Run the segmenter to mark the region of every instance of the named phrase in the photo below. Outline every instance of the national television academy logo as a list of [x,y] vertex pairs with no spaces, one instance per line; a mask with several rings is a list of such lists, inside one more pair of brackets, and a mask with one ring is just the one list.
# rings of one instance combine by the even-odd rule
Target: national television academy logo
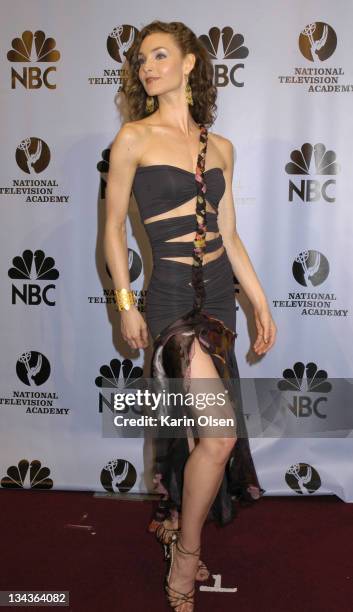
[[285,479],[286,483],[291,490],[300,495],[306,495],[314,493],[321,488],[321,479],[317,470],[310,464],[304,462],[300,462],[290,466],[285,475]]
[[[353,83],[340,84],[340,79],[345,73],[343,66],[324,66],[324,63],[333,56],[337,46],[337,35],[332,26],[324,22],[318,21],[306,23],[300,32],[297,39],[298,49],[302,56],[311,65],[295,66],[292,74],[279,75],[278,78],[281,85],[296,85],[307,86],[307,93],[353,93]],[[350,51],[351,39],[349,32],[340,38],[343,49],[348,55]],[[292,38],[292,47],[295,43]]]
[[47,387],[40,389],[49,380],[51,373],[51,365],[47,356],[43,353],[37,350],[26,349],[17,357],[15,365],[17,377],[22,385],[14,387],[8,395],[4,395],[0,397],[0,406],[11,406],[12,411],[23,409],[25,414],[50,416],[54,415],[59,416],[66,416],[70,413],[71,409],[66,407],[61,404],[61,398],[58,392]]
[[[117,91],[120,90],[122,81],[124,78],[124,71],[122,66],[126,59],[126,54],[133,43],[138,33],[138,29],[134,26],[130,24],[119,24],[111,29],[106,40],[106,46],[109,56],[115,63],[113,67],[110,66],[103,69],[102,73],[96,76],[88,76],[88,83],[95,86],[102,85],[113,85],[117,86]],[[115,67],[117,63],[119,67]]]
[[137,27],[126,24],[122,24],[113,28],[107,38],[106,44],[109,55],[114,60],[119,63],[123,63],[126,58],[126,54],[132,45],[138,33]]
[[49,361],[43,353],[33,350],[22,352],[16,363],[16,372],[18,377],[23,384],[35,387],[44,384],[49,378],[51,369]]
[[28,174],[37,174],[45,170],[49,164],[50,160],[50,151],[46,142],[39,138],[35,137],[27,137],[20,142],[16,149],[16,153],[15,155],[17,164],[22,171]]
[[125,459],[114,459],[107,462],[107,463],[102,470],[100,476],[101,483],[105,490],[111,493],[115,492],[126,493],[133,488],[137,479],[137,473],[133,464]]
[[[330,264],[328,259],[323,252],[316,249],[307,249],[299,252],[292,263],[292,276],[298,284],[306,288],[306,292],[295,289],[288,291],[288,295],[282,298],[274,298],[272,301],[274,308],[287,308],[297,312],[302,316],[329,317],[347,317],[349,310],[340,306],[336,295],[332,288],[332,284],[326,289],[317,290],[316,288],[325,283],[329,277],[330,271]],[[339,262],[335,259],[336,267]]]
[[306,250],[301,252],[300,252],[293,262],[293,267],[292,269],[294,277],[298,283],[306,287],[315,287],[323,283],[327,278],[329,274],[329,263],[324,254],[316,250]]
[[63,193],[57,193],[56,190],[60,185],[55,177],[37,177],[49,167],[51,159],[51,153],[48,145],[42,138],[27,136],[16,146],[15,157],[18,167],[27,177],[22,177],[14,176],[10,185],[0,185],[0,195],[13,196],[18,200],[19,196],[24,196],[24,201],[27,204],[42,205],[49,205],[68,204],[70,200],[70,195]]
[[[140,256],[134,249],[128,248],[128,264],[130,283],[134,282],[138,279],[142,272],[142,260]],[[109,277],[112,278],[108,265],[106,263],[106,270]]]
[[299,37],[299,48],[304,57],[310,61],[315,62],[321,62],[326,60],[332,56],[337,46],[337,35],[333,28],[328,24],[324,22],[312,22],[305,26]]

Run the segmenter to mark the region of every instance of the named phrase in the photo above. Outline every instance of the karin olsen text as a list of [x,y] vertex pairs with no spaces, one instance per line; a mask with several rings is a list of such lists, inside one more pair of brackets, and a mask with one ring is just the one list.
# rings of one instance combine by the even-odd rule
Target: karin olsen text
[[131,427],[176,427],[180,426],[191,427],[197,426],[204,427],[209,426],[218,427],[230,427],[235,426],[235,418],[218,418],[211,415],[200,415],[196,418],[183,416],[178,418],[173,418],[167,415],[158,418],[146,415],[135,418],[124,417],[123,415],[117,415],[114,419],[115,426],[120,427],[128,426]]

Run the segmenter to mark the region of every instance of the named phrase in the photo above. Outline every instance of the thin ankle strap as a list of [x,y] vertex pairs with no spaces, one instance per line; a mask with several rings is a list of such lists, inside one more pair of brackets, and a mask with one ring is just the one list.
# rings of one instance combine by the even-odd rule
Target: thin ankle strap
[[176,547],[181,553],[186,554],[197,556],[198,556],[199,552],[200,552],[201,546],[200,546],[194,551],[187,551],[180,541],[180,538],[177,538],[176,541]]

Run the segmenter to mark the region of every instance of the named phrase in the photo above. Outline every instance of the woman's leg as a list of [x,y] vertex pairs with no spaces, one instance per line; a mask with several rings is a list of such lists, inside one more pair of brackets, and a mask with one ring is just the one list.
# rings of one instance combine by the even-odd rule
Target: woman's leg
[[[189,456],[185,466],[182,505],[181,545],[188,551],[195,551],[200,544],[202,527],[207,517],[210,508],[216,496],[223,478],[225,468],[227,461],[236,441],[236,435],[222,438],[212,437],[201,437]],[[182,592],[190,591],[197,566],[198,559],[191,555],[184,555],[176,551],[171,580],[171,586]],[[222,382],[219,377],[211,356],[202,349],[196,337],[192,349],[193,354],[191,362],[190,379],[219,379],[214,383],[223,389]],[[234,415],[233,409],[230,405],[222,408],[222,414]],[[212,415],[218,416],[216,408]],[[189,609],[185,605],[185,610]]]

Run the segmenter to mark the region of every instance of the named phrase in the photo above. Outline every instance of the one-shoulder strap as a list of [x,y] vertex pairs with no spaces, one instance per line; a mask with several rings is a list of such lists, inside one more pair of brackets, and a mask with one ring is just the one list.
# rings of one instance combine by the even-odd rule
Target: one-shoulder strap
[[200,175],[204,172],[205,168],[205,164],[207,148],[208,138],[208,130],[204,124],[200,124],[199,146],[199,150],[196,168],[196,176]]
[[192,278],[192,285],[195,291],[194,304],[195,309],[200,310],[202,306],[205,296],[205,290],[204,286],[202,264],[206,246],[206,233],[207,229],[206,208],[206,198],[205,200],[206,184],[204,178],[205,165],[208,137],[208,130],[202,123],[200,126],[200,145],[195,174],[195,178],[197,186],[196,217],[196,223],[193,253]]

